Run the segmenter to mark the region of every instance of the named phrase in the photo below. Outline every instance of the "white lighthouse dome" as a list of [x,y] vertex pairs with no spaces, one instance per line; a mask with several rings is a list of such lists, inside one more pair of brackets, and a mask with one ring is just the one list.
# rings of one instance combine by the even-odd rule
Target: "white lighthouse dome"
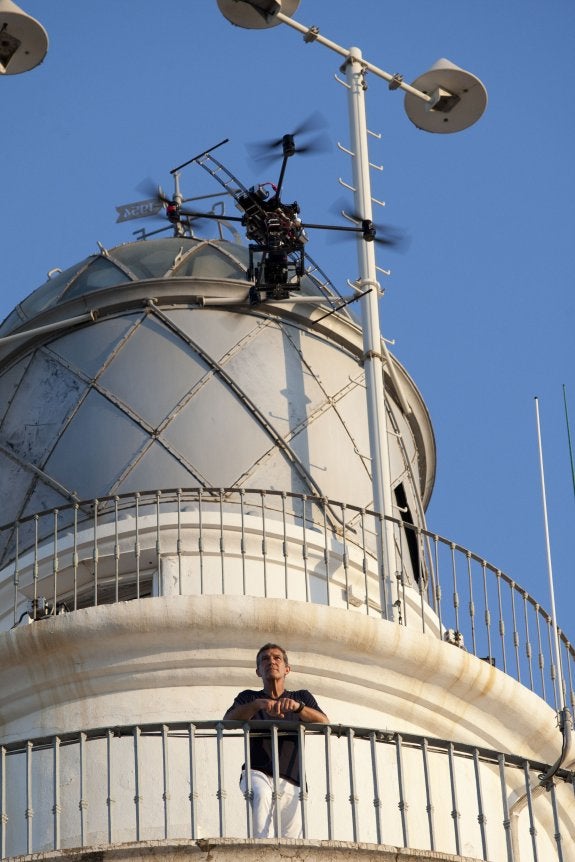
[[[318,297],[318,303],[281,302],[250,304],[246,279],[247,249],[235,242],[174,238],[134,242],[91,256],[51,278],[19,304],[0,327],[0,337],[30,329],[30,336],[2,345],[0,359],[0,491],[5,502],[3,522],[14,522],[34,512],[80,500],[147,490],[188,487],[259,488],[328,497],[367,507],[372,503],[369,451],[360,329],[348,312],[334,314],[315,325],[313,321],[330,309],[319,282],[309,275],[302,279],[301,295]],[[391,396],[391,476],[413,521],[420,524],[434,477],[434,437],[422,399],[405,371],[394,361],[394,380],[400,378],[411,407],[407,416]],[[66,321],[90,311],[93,317],[83,324],[66,328]],[[63,329],[37,335],[39,327],[60,322]]]

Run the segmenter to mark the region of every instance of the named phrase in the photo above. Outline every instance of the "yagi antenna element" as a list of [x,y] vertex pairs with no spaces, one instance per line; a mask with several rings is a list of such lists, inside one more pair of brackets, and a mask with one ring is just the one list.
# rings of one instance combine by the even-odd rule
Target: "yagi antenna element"
[[30,70],[41,63],[46,55],[48,47],[48,36],[41,24],[22,10],[11,0],[0,0],[0,75],[19,74]]
[[275,18],[276,14],[280,12],[290,17],[294,14],[298,7],[300,0],[217,0],[218,6],[223,15],[232,23],[243,28],[254,29],[260,29],[269,28],[277,25],[282,22]]

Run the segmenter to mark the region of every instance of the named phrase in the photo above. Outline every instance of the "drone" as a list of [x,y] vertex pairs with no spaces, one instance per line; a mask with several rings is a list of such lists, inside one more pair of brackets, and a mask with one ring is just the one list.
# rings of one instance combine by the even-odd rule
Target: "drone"
[[[342,213],[354,226],[306,223],[300,218],[300,208],[298,202],[286,203],[281,197],[288,161],[297,153],[311,152],[323,145],[318,137],[306,145],[296,146],[296,136],[315,125],[312,119],[298,129],[277,139],[258,146],[261,154],[255,158],[274,159],[278,154],[282,159],[277,183],[265,182],[248,188],[219,161],[213,156],[213,152],[230,140],[225,139],[170,171],[175,181],[175,191],[172,198],[168,198],[158,186],[153,199],[117,209],[120,214],[117,221],[159,214],[163,208],[176,236],[193,235],[194,223],[204,219],[215,219],[220,223],[237,222],[243,227],[248,241],[249,262],[246,277],[251,284],[249,301],[254,304],[267,300],[288,299],[293,291],[299,291],[302,277],[306,274],[306,257],[307,229],[318,229],[359,233],[366,242],[377,242],[397,246],[401,237],[385,228],[387,236],[379,237],[372,221],[353,214]],[[209,173],[225,190],[221,195],[231,196],[242,214],[238,216],[223,215],[223,210],[206,212],[189,208],[183,205],[202,198],[183,199],[179,187],[179,175],[181,170],[191,164],[197,164]],[[206,194],[203,198],[214,197]]]

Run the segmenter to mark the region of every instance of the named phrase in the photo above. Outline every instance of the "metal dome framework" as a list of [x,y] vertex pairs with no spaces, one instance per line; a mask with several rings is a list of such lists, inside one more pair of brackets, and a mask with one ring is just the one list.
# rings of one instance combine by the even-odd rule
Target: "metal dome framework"
[[[173,237],[124,244],[109,250],[102,248],[99,254],[90,256],[63,271],[56,269],[51,272],[48,280],[17,305],[0,326],[0,339],[14,333],[24,325],[78,299],[88,302],[90,296],[95,297],[102,291],[136,282],[154,279],[176,280],[181,278],[214,281],[245,280],[249,256],[246,246],[224,240]],[[343,298],[320,268],[310,258],[308,270],[302,281],[302,295],[323,297],[333,305]]]
[[[191,487],[266,487],[371,505],[371,479],[364,416],[365,400],[359,329],[346,309],[315,327],[327,289],[331,302],[338,302],[324,282],[309,274],[302,281],[302,293],[319,301],[249,305],[245,278],[246,248],[225,241],[172,238],[132,243],[90,257],[51,278],[19,304],[0,329],[1,336],[22,332],[23,341],[0,345],[5,367],[1,376],[0,451],[3,485],[11,490],[4,518],[15,522],[31,514],[84,498],[158,488]],[[433,433],[423,401],[406,372],[394,361],[394,372],[408,391],[413,412],[406,416],[390,399],[390,421],[400,442],[396,467],[397,480],[412,486],[410,507],[423,524],[420,499],[428,500],[434,477]],[[37,326],[66,320],[88,308],[96,321],[48,334],[34,335]],[[338,462],[347,464],[346,471],[331,468]]]

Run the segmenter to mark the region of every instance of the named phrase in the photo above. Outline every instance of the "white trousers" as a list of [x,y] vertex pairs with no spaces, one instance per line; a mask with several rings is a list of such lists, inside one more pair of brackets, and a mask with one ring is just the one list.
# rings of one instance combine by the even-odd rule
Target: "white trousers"
[[[255,838],[279,837],[302,838],[302,829],[300,799],[300,787],[289,782],[281,777],[278,781],[279,799],[278,799],[281,829],[280,836],[276,836],[274,820],[274,814],[276,802],[273,795],[273,778],[257,770],[251,770],[251,783],[253,795],[252,805],[253,823],[253,834]],[[240,789],[245,793],[247,789],[246,774],[243,770],[240,781]]]

